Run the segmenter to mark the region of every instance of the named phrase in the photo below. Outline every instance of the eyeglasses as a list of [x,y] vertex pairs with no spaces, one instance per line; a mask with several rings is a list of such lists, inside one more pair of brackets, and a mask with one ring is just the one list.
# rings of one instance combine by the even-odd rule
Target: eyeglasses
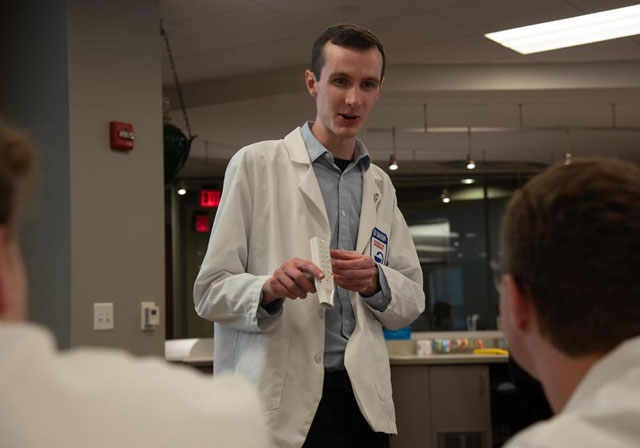
[[501,285],[502,285],[503,277],[505,274],[501,264],[495,260],[490,261],[490,266],[492,273],[494,285],[498,293],[500,293]]

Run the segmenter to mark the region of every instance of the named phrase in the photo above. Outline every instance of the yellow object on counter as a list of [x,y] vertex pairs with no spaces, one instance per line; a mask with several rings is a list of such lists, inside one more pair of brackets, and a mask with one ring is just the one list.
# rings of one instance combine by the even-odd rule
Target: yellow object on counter
[[509,354],[508,350],[497,348],[484,348],[482,349],[474,349],[473,354],[484,354],[503,355],[508,356]]

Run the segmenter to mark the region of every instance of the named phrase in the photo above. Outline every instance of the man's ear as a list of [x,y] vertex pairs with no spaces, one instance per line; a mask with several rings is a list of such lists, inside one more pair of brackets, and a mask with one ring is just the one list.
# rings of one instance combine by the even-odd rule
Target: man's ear
[[308,91],[312,97],[316,98],[317,96],[317,81],[315,75],[312,71],[307,69],[305,72],[305,81]]
[[520,287],[513,276],[506,273],[503,279],[504,297],[508,302],[506,305],[509,310],[512,328],[520,332],[528,332],[535,328],[536,322],[536,317],[531,295]]
[[381,97],[382,93],[382,89],[383,83],[385,78],[383,77],[380,82],[380,83],[378,87],[378,93],[376,98],[376,102]]

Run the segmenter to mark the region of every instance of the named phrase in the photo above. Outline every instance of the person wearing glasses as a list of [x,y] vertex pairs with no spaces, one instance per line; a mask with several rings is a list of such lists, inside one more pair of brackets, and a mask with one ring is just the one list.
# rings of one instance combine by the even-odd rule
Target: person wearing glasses
[[501,232],[500,308],[502,323],[511,354],[524,369],[541,382],[555,416],[549,420],[537,423],[518,434],[507,443],[507,448],[578,447],[637,447],[640,440],[640,196],[640,170],[637,166],[614,159],[586,158],[576,159],[569,165],[555,165],[534,178],[513,196],[503,218]]

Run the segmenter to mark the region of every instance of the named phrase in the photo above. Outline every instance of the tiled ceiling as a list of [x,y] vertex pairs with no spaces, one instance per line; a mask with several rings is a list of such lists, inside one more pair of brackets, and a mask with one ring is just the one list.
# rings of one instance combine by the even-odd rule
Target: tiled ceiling
[[[433,103],[433,119],[444,122],[456,116],[456,112],[445,111],[447,104],[456,105],[470,126],[485,121],[505,125],[502,111],[507,103],[514,111],[518,102],[532,102],[530,117],[552,117],[555,125],[568,124],[571,113],[578,114],[571,123],[609,125],[610,117],[603,122],[602,112],[610,102],[619,102],[618,118],[640,127],[640,82],[604,84],[575,90],[568,86],[562,89],[545,89],[535,85],[506,92],[488,81],[486,92],[482,87],[451,93],[453,89],[434,88],[432,83],[408,94],[391,78],[395,67],[446,67],[454,76],[464,76],[487,66],[557,67],[585,65],[585,70],[597,64],[627,63],[636,70],[640,63],[640,36],[524,56],[484,38],[484,33],[630,5],[638,1],[601,0],[326,0],[321,2],[302,0],[160,0],[161,15],[170,40],[181,82],[188,88],[187,103],[201,141],[194,145],[194,159],[201,158],[205,139],[209,149],[220,158],[227,158],[234,150],[254,139],[273,138],[307,119],[314,119],[313,104],[304,93],[302,70],[308,62],[312,40],[326,27],[337,22],[352,22],[362,24],[374,30],[384,42],[389,66],[388,87],[372,119],[376,126],[408,127],[397,118],[411,115],[413,122],[422,123],[422,103]],[[204,98],[198,89],[202,86],[211,91],[219,80],[248,79],[255,74],[255,83],[260,83],[262,74],[288,69],[300,71],[300,84],[289,92],[265,93],[268,98],[240,96],[235,104],[231,101],[189,102],[189,98]],[[549,148],[551,137],[523,135],[512,138],[483,135],[487,155],[548,162],[551,150],[561,152],[564,144],[559,139]],[[400,156],[429,160],[445,160],[465,153],[466,143],[460,135],[420,136],[406,134],[398,137]],[[584,153],[598,153],[602,147],[614,154],[632,158],[638,147],[640,133],[616,134],[604,132],[601,137],[576,135],[573,141],[586,145]],[[363,138],[379,163],[388,155],[390,137],[365,131]],[[163,48],[163,80],[169,92],[173,84],[166,53]],[[240,132],[250,120],[261,120],[269,123]],[[286,108],[287,113],[279,114],[273,110],[277,106]],[[506,121],[517,122],[519,116],[515,113]],[[176,123],[182,123],[181,114],[176,114]],[[467,109],[477,111],[470,115]]]

